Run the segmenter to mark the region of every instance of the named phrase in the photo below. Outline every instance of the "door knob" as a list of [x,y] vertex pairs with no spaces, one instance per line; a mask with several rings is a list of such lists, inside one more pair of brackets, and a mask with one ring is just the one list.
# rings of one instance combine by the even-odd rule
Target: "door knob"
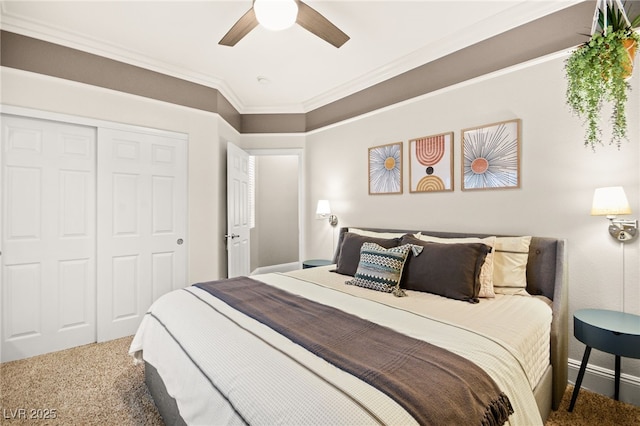
[[181,238],[178,238],[180,239],[176,239],[178,240],[176,241],[178,245],[182,245],[184,242],[185,241]]
[[225,238],[230,238],[232,239],[241,237],[240,236],[240,235],[232,233],[233,234],[225,234]]

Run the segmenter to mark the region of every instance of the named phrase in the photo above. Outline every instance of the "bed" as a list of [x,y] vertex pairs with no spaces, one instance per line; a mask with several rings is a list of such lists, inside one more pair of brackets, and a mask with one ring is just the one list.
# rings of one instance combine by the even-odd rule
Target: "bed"
[[[149,310],[131,344],[130,352],[137,362],[145,362],[145,381],[166,424],[456,424],[477,414],[488,425],[487,414],[503,417],[499,424],[523,425],[542,424],[552,409],[557,409],[567,384],[568,325],[565,240],[524,236],[518,237],[427,231],[361,228],[341,228],[333,265],[204,283],[171,292],[157,300]],[[405,256],[394,285],[378,292],[370,276],[382,273],[378,264],[372,273],[370,260],[390,255]],[[484,289],[488,264],[492,263],[494,289]],[[514,275],[497,276],[500,269],[511,268]],[[338,353],[331,344],[339,336],[342,353]],[[431,288],[422,283],[440,281],[447,283]],[[293,316],[299,310],[311,319]],[[472,281],[473,288],[456,282]],[[427,377],[419,377],[419,371],[428,371]],[[421,363],[411,367],[414,357]]]

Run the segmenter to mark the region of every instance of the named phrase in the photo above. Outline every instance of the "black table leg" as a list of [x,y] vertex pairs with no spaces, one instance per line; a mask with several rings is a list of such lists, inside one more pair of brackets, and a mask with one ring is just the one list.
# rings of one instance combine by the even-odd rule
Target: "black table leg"
[[575,385],[570,404],[568,411],[572,413],[579,392],[584,375],[590,354],[592,348],[586,345],[583,357],[579,372]]
[[614,398],[617,402],[618,399],[619,401],[620,378],[621,372],[621,358],[618,354],[615,357],[615,389]]

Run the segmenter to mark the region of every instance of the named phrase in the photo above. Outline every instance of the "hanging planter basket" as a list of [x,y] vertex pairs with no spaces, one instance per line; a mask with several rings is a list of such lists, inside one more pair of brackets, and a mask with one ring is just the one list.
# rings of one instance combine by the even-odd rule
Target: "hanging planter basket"
[[624,67],[625,69],[625,78],[627,79],[631,77],[633,72],[634,62],[636,54],[638,43],[635,39],[631,38],[623,39],[622,43],[626,51],[628,56],[628,60]]
[[605,103],[613,105],[610,119],[611,129],[611,143],[620,148],[623,140],[627,140],[627,123],[625,109],[630,87],[628,80],[632,75],[635,56],[640,36],[634,29],[640,25],[640,15],[630,21],[620,0],[598,0],[590,40],[577,48],[566,61],[565,70],[568,84],[566,94],[567,103],[575,114],[583,119],[586,127],[584,144],[594,150],[597,145],[602,145],[601,110]]

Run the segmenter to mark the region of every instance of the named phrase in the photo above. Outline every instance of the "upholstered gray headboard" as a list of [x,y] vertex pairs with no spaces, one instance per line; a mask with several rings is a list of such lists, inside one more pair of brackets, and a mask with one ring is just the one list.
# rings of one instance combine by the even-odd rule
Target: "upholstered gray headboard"
[[[553,371],[553,387],[552,406],[554,410],[558,408],[566,387],[568,378],[568,295],[566,241],[561,239],[538,237],[533,236],[529,248],[529,256],[527,266],[527,291],[533,295],[543,295],[552,300],[553,315],[551,333],[551,347],[550,358]],[[364,230],[378,232],[411,233],[421,232],[422,234],[446,238],[477,237],[484,238],[492,235],[501,236],[505,235],[471,233],[463,233],[436,231],[412,230],[356,227]],[[341,228],[337,247],[340,247],[345,234],[349,228]]]

